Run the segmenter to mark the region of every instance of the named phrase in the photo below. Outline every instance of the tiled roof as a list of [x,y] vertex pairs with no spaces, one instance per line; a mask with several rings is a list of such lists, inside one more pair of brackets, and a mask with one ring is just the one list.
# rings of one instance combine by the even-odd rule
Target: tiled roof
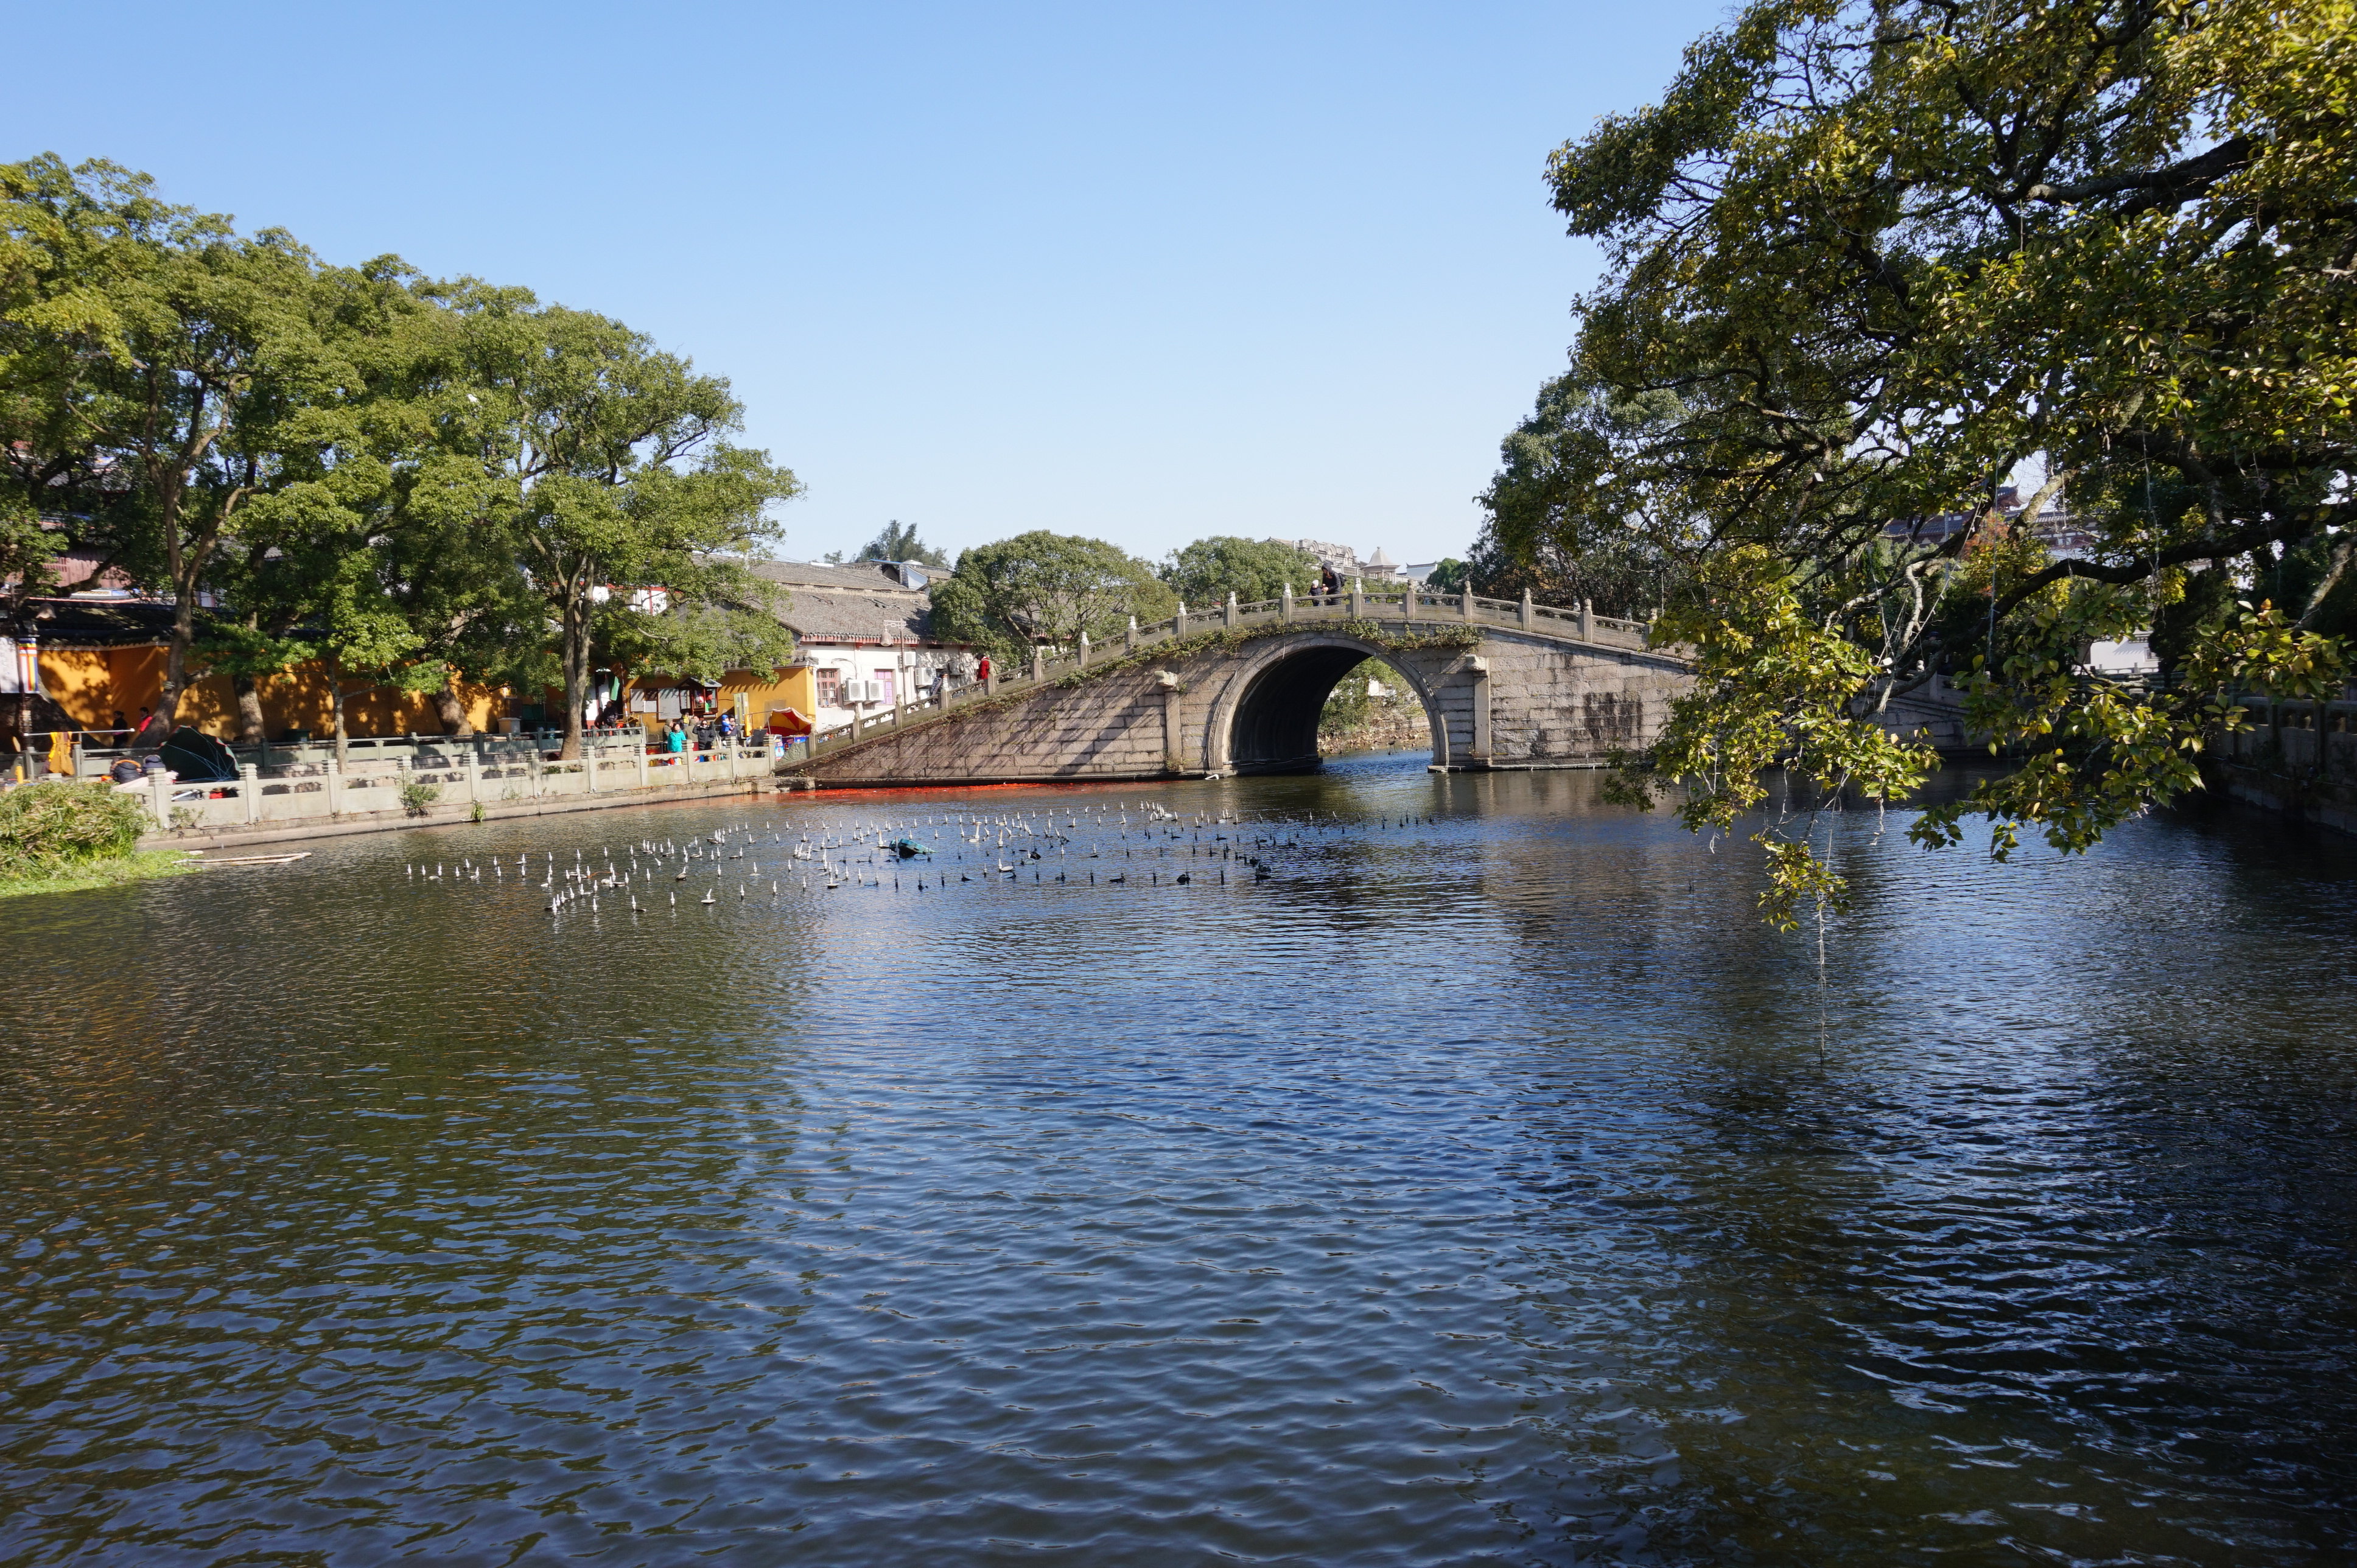
[[811,587],[844,590],[874,590],[921,599],[921,591],[906,588],[887,573],[883,563],[866,561],[843,565],[779,561],[753,561],[746,564],[754,575],[793,587]]
[[780,619],[805,642],[932,643],[929,594],[902,587],[877,562],[841,566],[767,561],[749,563],[752,573],[786,587],[788,603],[779,611]]
[[102,598],[34,597],[26,602],[34,634],[43,644],[112,647],[157,645],[168,640],[175,611],[171,605],[142,598]]

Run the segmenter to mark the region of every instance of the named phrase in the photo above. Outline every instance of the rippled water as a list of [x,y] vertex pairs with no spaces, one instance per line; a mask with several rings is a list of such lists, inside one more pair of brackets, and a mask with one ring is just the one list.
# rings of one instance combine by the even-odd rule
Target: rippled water
[[[0,906],[0,956],[13,978],[0,1036],[0,1560],[10,1563],[2309,1563],[2357,1552],[2352,999],[2357,857],[2348,843],[2235,819],[2155,819],[2079,861],[1926,856],[1870,814],[1841,824],[1841,856],[1860,890],[1821,990],[1811,943],[1759,927],[1749,853],[1597,804],[1587,776],[1438,777],[1389,757],[1299,779],[658,808],[327,842],[308,862]],[[550,918],[536,886],[406,881],[412,860],[587,850],[756,821],[794,834],[951,811],[1072,815],[1108,806],[1133,818],[1003,879],[853,888]],[[1338,813],[1350,830],[1297,834],[1264,884],[1135,825],[1149,800],[1183,812]]]

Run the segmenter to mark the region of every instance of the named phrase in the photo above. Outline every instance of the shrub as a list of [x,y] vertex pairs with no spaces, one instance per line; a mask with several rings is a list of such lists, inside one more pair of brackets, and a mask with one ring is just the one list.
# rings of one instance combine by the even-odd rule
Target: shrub
[[43,782],[18,787],[0,795],[0,877],[52,876],[79,864],[129,855],[139,834],[153,823],[142,802],[105,783],[81,784]]
[[423,816],[440,794],[439,786],[421,780],[412,779],[400,784],[399,796],[409,814]]

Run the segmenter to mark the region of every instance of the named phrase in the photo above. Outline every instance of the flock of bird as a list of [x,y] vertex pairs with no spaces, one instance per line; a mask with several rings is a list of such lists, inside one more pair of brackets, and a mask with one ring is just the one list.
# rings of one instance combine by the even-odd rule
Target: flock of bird
[[862,822],[788,836],[791,823],[740,822],[683,840],[643,838],[619,847],[574,848],[572,865],[560,865],[557,850],[404,866],[410,884],[486,883],[544,895],[551,918],[578,908],[596,914],[604,900],[625,906],[633,917],[678,908],[683,889],[702,908],[849,888],[935,891],[982,882],[1019,881],[1027,869],[1035,884],[1127,886],[1145,871],[1147,886],[1188,886],[1198,881],[1270,881],[1278,875],[1271,856],[1308,841],[1428,822],[1430,817],[1388,816],[1370,824],[1312,812],[1297,817],[1186,816],[1152,803],[992,813],[957,810],[890,822]]

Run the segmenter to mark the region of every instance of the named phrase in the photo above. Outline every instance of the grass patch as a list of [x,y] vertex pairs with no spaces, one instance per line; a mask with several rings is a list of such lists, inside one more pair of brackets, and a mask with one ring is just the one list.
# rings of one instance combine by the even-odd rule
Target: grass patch
[[194,872],[202,868],[203,862],[178,850],[138,851],[124,856],[80,862],[53,873],[15,876],[0,875],[0,898],[43,894],[91,890]]

